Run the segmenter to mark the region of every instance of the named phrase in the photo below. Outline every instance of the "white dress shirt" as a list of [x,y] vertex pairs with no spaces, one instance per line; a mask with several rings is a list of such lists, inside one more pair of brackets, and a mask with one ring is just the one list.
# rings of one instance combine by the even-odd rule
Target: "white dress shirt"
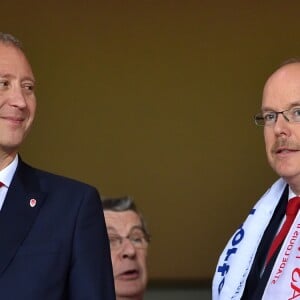
[[6,167],[4,169],[0,170],[0,183],[1,181],[4,185],[1,187],[0,188],[0,210],[1,210],[9,187],[16,170],[18,163],[18,155],[16,155],[12,162]]

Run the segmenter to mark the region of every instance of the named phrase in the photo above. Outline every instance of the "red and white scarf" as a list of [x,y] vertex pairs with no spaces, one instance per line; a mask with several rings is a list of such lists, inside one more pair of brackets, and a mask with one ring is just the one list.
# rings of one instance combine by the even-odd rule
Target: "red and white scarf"
[[277,300],[286,299],[284,300],[300,299],[300,213],[299,211],[283,244],[275,262],[274,266],[267,284],[265,290],[262,300],[273,299],[279,299]]
[[[247,218],[230,239],[219,259],[213,280],[212,291],[212,300],[237,300],[241,298],[244,290],[246,281],[249,273],[259,244],[266,228],[270,221],[287,183],[282,179],[278,179],[271,187],[261,198],[250,212]],[[264,300],[298,299],[298,298],[289,298],[290,293],[279,296],[278,290],[282,289],[282,283],[286,286],[291,284],[289,276],[292,275],[292,279],[296,286],[299,280],[299,288],[300,288],[300,258],[299,261],[299,269],[294,269],[297,264],[297,258],[300,254],[298,238],[294,242],[295,229],[299,230],[299,241],[300,239],[300,229],[297,228],[298,220],[300,223],[300,217],[297,217],[289,233],[289,237],[286,240],[276,261],[263,297]],[[274,285],[272,283],[283,261],[286,250],[290,248],[289,244],[292,240],[295,244],[282,272]],[[299,299],[300,300],[300,290],[299,290]]]

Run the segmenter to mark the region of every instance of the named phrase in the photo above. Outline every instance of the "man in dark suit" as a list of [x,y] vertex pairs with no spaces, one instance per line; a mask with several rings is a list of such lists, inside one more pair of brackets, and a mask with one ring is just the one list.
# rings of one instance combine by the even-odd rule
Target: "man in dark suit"
[[266,153],[270,165],[280,177],[261,198],[250,212],[244,223],[240,226],[226,246],[220,257],[213,282],[213,300],[229,299],[256,300],[260,299],[269,300],[298,299],[300,295],[300,196],[300,59],[292,59],[287,61],[271,74],[264,86],[261,110],[255,117],[255,123],[263,127]]
[[36,102],[34,90],[35,82],[32,70],[19,41],[9,34],[0,33],[0,187],[0,300],[106,300],[115,299],[109,244],[99,194],[95,188],[77,181],[48,173],[31,167],[22,161],[18,154],[18,150],[31,126],[35,116]]

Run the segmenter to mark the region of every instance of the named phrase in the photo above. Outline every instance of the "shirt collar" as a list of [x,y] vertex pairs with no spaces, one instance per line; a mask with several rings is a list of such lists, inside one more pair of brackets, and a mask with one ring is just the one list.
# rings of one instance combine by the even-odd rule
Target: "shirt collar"
[[297,196],[292,190],[289,185],[289,194],[288,199],[290,200],[292,198]]
[[9,187],[15,172],[18,164],[18,155],[16,155],[12,162],[7,166],[4,169],[0,170],[0,182],[2,182],[7,188]]

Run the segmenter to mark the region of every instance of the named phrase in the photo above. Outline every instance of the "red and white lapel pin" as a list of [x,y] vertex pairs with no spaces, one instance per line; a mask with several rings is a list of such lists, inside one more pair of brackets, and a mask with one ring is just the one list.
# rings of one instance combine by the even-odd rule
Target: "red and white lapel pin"
[[36,206],[37,202],[36,199],[32,198],[31,200],[30,198],[29,204],[31,208],[32,206],[32,208]]

